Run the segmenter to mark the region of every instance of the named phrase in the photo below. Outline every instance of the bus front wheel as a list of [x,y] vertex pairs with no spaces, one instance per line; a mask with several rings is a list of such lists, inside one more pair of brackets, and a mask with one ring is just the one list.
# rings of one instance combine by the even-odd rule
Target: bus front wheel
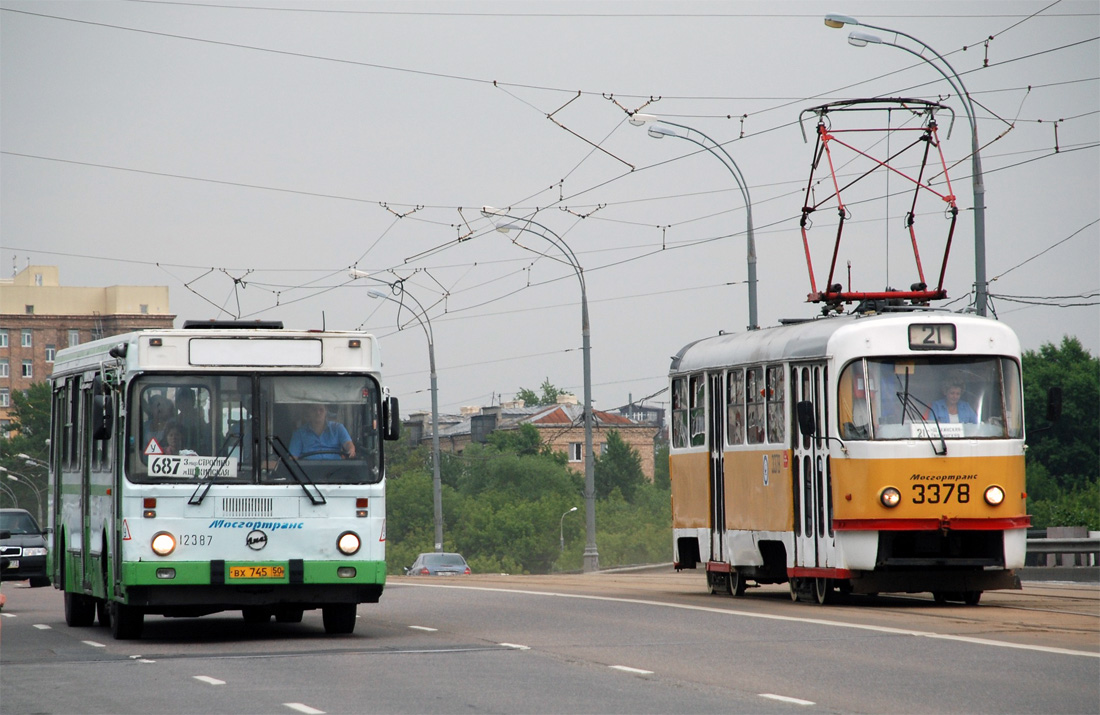
[[139,639],[143,631],[144,619],[143,612],[133,607],[122,604],[116,601],[111,601],[108,606],[110,625],[112,636],[117,640]]

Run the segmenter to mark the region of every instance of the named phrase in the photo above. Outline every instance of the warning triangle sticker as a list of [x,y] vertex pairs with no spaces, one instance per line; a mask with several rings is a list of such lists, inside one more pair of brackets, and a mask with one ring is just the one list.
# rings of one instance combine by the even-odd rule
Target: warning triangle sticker
[[165,453],[155,438],[151,438],[144,451],[144,455],[162,455]]
[[123,537],[122,537],[124,541],[131,540],[131,535],[129,530],[127,521],[124,518],[122,528],[123,533]]

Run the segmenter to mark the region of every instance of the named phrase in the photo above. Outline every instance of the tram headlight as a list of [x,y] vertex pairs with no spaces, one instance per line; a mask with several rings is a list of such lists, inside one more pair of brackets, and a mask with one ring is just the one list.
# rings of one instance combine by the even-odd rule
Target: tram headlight
[[1005,496],[1005,492],[1000,486],[993,485],[986,488],[984,495],[986,503],[992,506],[998,506],[1003,503]]
[[152,549],[158,556],[167,556],[176,548],[176,539],[171,533],[161,531],[154,535],[151,542]]
[[886,487],[880,494],[880,500],[883,505],[888,508],[896,507],[901,502],[901,495],[899,489],[892,487]]
[[346,555],[352,555],[358,552],[361,546],[361,542],[359,537],[355,532],[348,531],[341,534],[337,540],[337,546],[339,551]]

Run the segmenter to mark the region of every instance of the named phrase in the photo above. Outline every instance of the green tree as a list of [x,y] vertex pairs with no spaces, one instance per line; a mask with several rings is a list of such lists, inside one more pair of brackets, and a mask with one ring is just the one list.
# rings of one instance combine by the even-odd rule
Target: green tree
[[[1100,454],[1100,359],[1090,355],[1076,338],[1064,337],[1060,348],[1049,343],[1042,346],[1038,352],[1026,351],[1023,357],[1025,387],[1026,423],[1029,445],[1027,455],[1030,464],[1042,464],[1060,489],[1072,491],[1089,485],[1100,477],[1098,458]],[[1049,389],[1056,386],[1063,388],[1062,417],[1047,430],[1038,429],[1046,425],[1045,406]]]
[[[1034,527],[1095,525],[1100,518],[1100,501],[1097,497],[1100,481],[1100,359],[1090,355],[1077,339],[1066,336],[1058,347],[1050,343],[1044,344],[1039,351],[1026,351],[1023,356],[1027,434],[1028,438],[1027,465],[1027,485],[1029,507]],[[1046,418],[1047,395],[1051,387],[1062,387],[1062,415],[1053,425]]]
[[655,448],[654,478],[653,482],[656,487],[666,492],[671,490],[670,470],[669,461],[669,444],[663,443]]
[[[48,469],[45,465],[50,457],[47,442],[49,437],[50,421],[51,391],[48,382],[40,382],[31,385],[26,391],[17,390],[12,393],[11,430],[9,437],[0,437],[0,465],[7,470],[3,483],[4,489],[0,491],[0,505],[13,506],[12,494],[20,507],[28,509],[38,517],[46,517],[38,509],[45,510],[48,491]],[[29,460],[16,455],[25,454]]]
[[617,488],[627,502],[632,502],[637,489],[646,482],[641,466],[641,459],[637,451],[624,441],[616,430],[612,430],[607,433],[607,448],[605,453],[597,458],[594,465],[594,477],[597,498],[605,499]]
[[525,405],[532,406],[556,405],[559,397],[570,393],[556,387],[550,383],[548,376],[541,385],[541,394],[537,394],[531,389],[522,387],[518,390],[515,396],[516,400],[523,400]]

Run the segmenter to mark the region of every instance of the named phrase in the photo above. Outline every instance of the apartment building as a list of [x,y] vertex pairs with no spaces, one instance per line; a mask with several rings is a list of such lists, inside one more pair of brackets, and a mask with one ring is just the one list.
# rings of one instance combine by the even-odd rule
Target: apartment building
[[46,380],[50,375],[55,354],[60,349],[105,337],[145,328],[171,328],[176,316],[170,313],[168,286],[69,287],[60,284],[58,267],[29,265],[9,279],[0,279],[0,432],[6,432],[10,422],[11,396],[15,391],[28,389],[32,384]]

